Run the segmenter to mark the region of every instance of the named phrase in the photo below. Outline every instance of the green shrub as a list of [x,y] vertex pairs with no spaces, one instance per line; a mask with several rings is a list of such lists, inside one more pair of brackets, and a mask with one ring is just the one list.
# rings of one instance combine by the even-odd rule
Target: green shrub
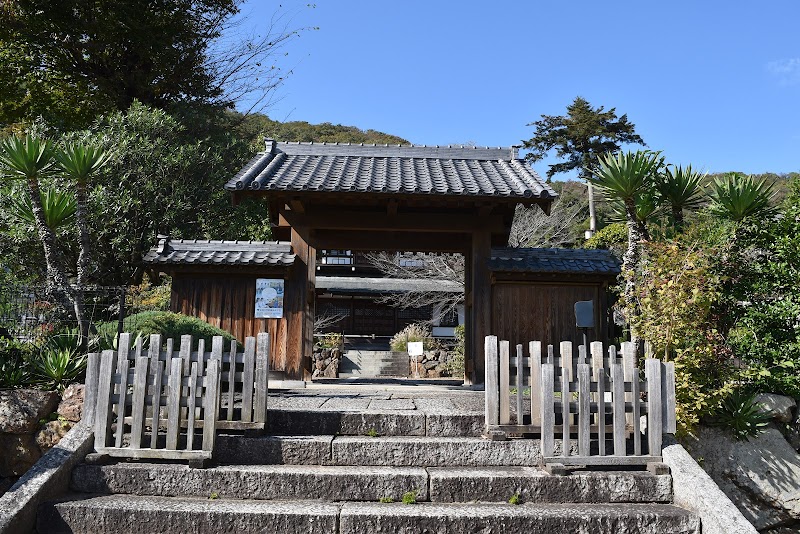
[[[132,315],[125,319],[125,330],[135,336],[140,335],[146,340],[152,334],[161,334],[163,339],[172,338],[177,342],[182,335],[192,335],[196,341],[203,338],[208,349],[214,336],[222,336],[227,344],[234,338],[227,332],[211,325],[197,318],[170,312],[147,311]],[[101,324],[98,328],[98,335],[107,339],[113,339],[117,331],[117,322]]]
[[169,308],[171,293],[171,280],[167,280],[166,282],[160,285],[153,285],[148,281],[143,281],[139,286],[130,286],[126,293],[126,308],[128,313],[135,314],[144,311],[167,311]]
[[453,351],[445,366],[448,373],[453,377],[463,377],[465,369],[465,325],[457,325],[455,329],[456,345],[453,347]]
[[756,437],[761,434],[772,418],[762,411],[755,401],[755,394],[738,390],[726,398],[723,402],[716,420],[716,424],[730,431],[737,440],[747,440],[751,437]]
[[394,502],[394,498],[387,496],[383,496],[385,497],[381,497],[379,500],[380,503],[392,503]]
[[417,342],[422,341],[424,350],[432,350],[437,348],[437,341],[431,336],[431,331],[426,325],[419,323],[415,323],[407,326],[402,330],[393,336],[390,342],[391,350],[397,352],[407,352],[407,342]]
[[516,493],[510,497],[508,501],[508,503],[514,505],[518,505],[522,503],[522,501],[521,497],[519,493]]
[[31,361],[34,379],[38,382],[42,388],[62,392],[69,383],[80,380],[86,369],[87,363],[87,355],[78,353],[77,348],[61,348],[45,345],[37,356]]
[[14,339],[0,338],[0,389],[7,388],[17,388],[29,386],[31,381],[31,372],[29,362],[31,353],[31,349],[30,345],[22,343]]
[[343,337],[341,333],[331,332],[327,333],[317,341],[317,345],[322,348],[341,348],[343,344]]

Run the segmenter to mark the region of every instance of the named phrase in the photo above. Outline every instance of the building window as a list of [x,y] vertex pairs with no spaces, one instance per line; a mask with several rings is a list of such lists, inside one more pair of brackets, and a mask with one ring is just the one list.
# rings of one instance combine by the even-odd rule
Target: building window
[[439,326],[446,327],[453,327],[458,326],[459,322],[458,311],[456,308],[451,308],[450,310],[444,313],[441,313],[440,318]]

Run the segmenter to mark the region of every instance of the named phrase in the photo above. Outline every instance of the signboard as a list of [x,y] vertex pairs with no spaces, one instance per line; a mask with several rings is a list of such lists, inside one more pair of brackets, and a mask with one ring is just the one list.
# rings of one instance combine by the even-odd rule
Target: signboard
[[255,318],[283,318],[284,285],[284,279],[256,279],[255,306]]
[[580,328],[595,328],[595,321],[593,305],[593,300],[587,301],[579,301],[574,304],[576,320],[576,326]]
[[408,354],[411,356],[422,356],[424,351],[423,348],[423,342],[408,342],[407,345]]

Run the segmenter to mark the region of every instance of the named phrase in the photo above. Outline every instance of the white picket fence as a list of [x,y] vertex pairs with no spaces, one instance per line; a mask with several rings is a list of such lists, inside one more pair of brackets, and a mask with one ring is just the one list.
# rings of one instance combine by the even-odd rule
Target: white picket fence
[[[561,342],[557,355],[550,344],[543,354],[541,341],[530,341],[526,357],[523,345],[517,345],[512,357],[508,341],[498,341],[497,336],[487,336],[485,340],[486,376],[486,428],[488,434],[501,437],[511,434],[540,434],[543,462],[570,465],[634,465],[661,461],[662,434],[676,432],[674,364],[651,358],[644,360],[645,381],[641,381],[634,344],[623,342],[620,360],[616,347],[611,346],[605,351],[602,342],[592,342],[589,357],[581,344],[576,358],[572,341]],[[556,444],[560,444],[560,454],[556,455]],[[512,401],[516,409],[512,419]]]
[[[94,399],[95,451],[117,457],[204,460],[212,457],[217,429],[250,430],[265,430],[267,417],[269,334],[263,333],[246,339],[243,352],[238,351],[236,342],[231,342],[229,352],[224,352],[223,337],[213,337],[211,351],[206,351],[204,340],[198,340],[197,350],[193,351],[192,336],[181,336],[179,351],[175,351],[173,339],[167,339],[163,346],[161,335],[151,335],[146,353],[140,343],[131,347],[131,336],[126,333],[119,337],[118,350],[89,355],[87,383],[94,391],[87,392],[87,398]],[[195,432],[202,429],[202,439],[195,439]]]

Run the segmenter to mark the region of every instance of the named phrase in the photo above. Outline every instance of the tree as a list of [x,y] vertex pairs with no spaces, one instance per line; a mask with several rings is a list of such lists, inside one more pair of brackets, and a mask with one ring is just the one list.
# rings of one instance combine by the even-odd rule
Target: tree
[[77,321],[81,324],[83,317],[82,303],[67,278],[64,261],[56,241],[55,231],[48,223],[43,206],[40,185],[41,179],[53,172],[54,156],[54,148],[50,142],[29,135],[24,138],[13,136],[0,141],[0,173],[7,179],[25,181],[31,212],[36,223],[36,229],[44,254],[47,270],[47,282],[48,292],[65,296],[73,307]]
[[[551,165],[546,173],[549,182],[554,175],[576,170],[581,179],[588,179],[590,171],[601,154],[617,152],[622,144],[637,144],[646,146],[645,142],[635,131],[635,125],[628,121],[627,114],[617,118],[616,108],[605,111],[603,106],[594,109],[589,102],[581,97],[577,97],[567,108],[567,114],[562,116],[542,115],[541,119],[527,125],[536,127],[532,139],[523,142],[523,148],[531,150],[525,157],[526,161],[533,163],[544,158],[555,149],[557,157],[567,161]],[[589,196],[590,218],[590,231],[596,231],[593,195],[590,182]]]
[[106,2],[86,2],[82,0],[8,0],[0,3],[0,86],[15,98],[0,105],[0,123],[8,124],[41,115],[68,127],[88,125],[98,113],[126,109],[135,101],[164,109],[175,104],[211,104],[226,107],[257,91],[256,105],[263,102],[284,79],[285,74],[274,61],[281,47],[299,31],[289,29],[285,15],[278,14],[264,24],[264,32],[256,36],[237,35],[237,15],[244,0],[113,0]]
[[716,178],[712,184],[711,198],[712,202],[712,210],[719,215],[735,222],[741,222],[748,218],[767,215],[774,210],[772,203],[774,196],[774,186],[766,181],[757,181],[753,176],[744,176],[737,173],[731,173],[723,178]]
[[629,322],[636,314],[637,306],[635,296],[635,274],[639,268],[642,242],[649,239],[646,220],[640,217],[641,198],[646,198],[647,194],[653,191],[657,174],[663,166],[664,159],[659,152],[638,151],[614,154],[610,153],[598,157],[599,165],[593,169],[588,181],[599,189],[606,199],[619,201],[624,205],[628,235],[628,246],[623,258],[623,271],[626,281],[624,293],[624,300]]
[[676,230],[680,231],[683,226],[684,220],[683,211],[700,208],[705,202],[705,197],[703,189],[703,182],[707,175],[693,170],[691,164],[686,167],[668,165],[663,173],[658,175],[656,185],[661,202],[669,206]]

